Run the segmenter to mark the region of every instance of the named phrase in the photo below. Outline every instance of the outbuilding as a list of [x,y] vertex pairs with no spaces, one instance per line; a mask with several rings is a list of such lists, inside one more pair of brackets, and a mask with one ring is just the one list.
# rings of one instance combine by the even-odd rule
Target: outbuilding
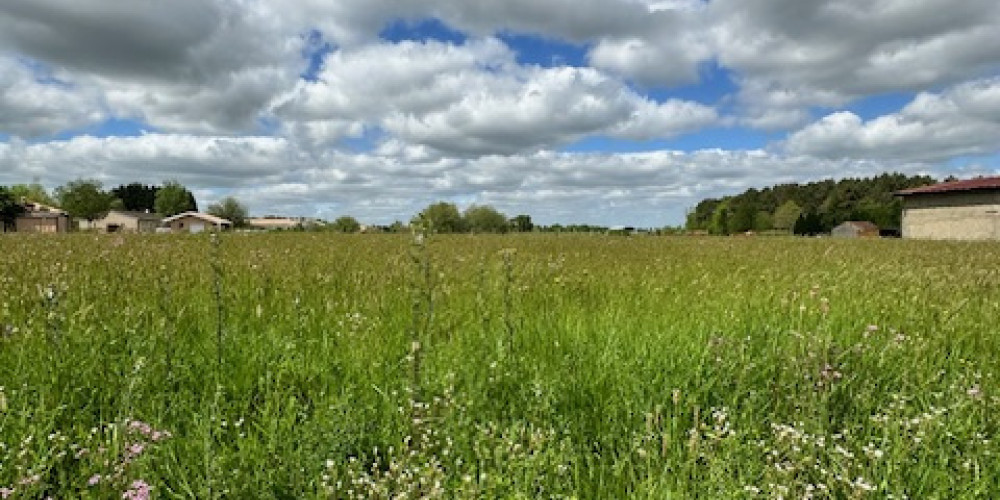
[[879,237],[880,233],[879,227],[872,222],[864,221],[846,221],[832,229],[831,234],[833,237],[852,238]]
[[903,238],[954,240],[1000,240],[1000,177],[981,177],[973,179],[948,182],[900,191],[895,194],[903,199],[902,227]]
[[26,233],[64,233],[70,231],[70,218],[66,212],[60,209],[39,203],[32,202],[28,202],[24,204],[25,211],[14,220],[15,232]]
[[163,217],[158,214],[153,213],[133,211],[111,210],[101,219],[94,221],[92,227],[102,232],[111,233],[123,232],[140,233],[154,233],[161,224]]
[[232,228],[233,224],[231,221],[208,214],[196,212],[185,212],[163,219],[163,225],[175,233],[200,233],[206,231],[220,231]]

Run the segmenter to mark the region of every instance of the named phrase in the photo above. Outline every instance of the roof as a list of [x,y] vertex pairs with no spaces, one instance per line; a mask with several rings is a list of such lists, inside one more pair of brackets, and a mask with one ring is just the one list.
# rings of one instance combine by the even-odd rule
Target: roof
[[115,213],[140,220],[146,220],[159,222],[164,218],[160,215],[155,213],[151,213],[139,211],[110,210],[109,213]]
[[927,186],[903,190],[897,192],[894,194],[901,196],[936,193],[956,192],[989,189],[1000,189],[1000,177],[981,177],[973,179],[941,183]]
[[216,225],[233,225],[232,221],[208,214],[197,212],[185,212],[163,219],[162,223],[168,223],[187,217],[194,217]]
[[836,227],[839,227],[845,225],[850,225],[862,231],[879,231],[879,227],[873,223],[868,221],[846,221]]

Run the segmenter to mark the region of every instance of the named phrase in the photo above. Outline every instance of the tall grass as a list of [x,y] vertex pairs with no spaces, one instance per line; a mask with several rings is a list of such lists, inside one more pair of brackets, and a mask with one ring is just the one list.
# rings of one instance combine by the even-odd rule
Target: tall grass
[[0,245],[0,496],[14,498],[186,497],[191,498],[536,498],[993,498],[1000,495],[998,451],[997,320],[1000,315],[1000,246],[984,243],[576,236],[435,236],[415,245],[410,237],[385,235],[227,234],[217,243],[204,236],[123,236],[2,237]]

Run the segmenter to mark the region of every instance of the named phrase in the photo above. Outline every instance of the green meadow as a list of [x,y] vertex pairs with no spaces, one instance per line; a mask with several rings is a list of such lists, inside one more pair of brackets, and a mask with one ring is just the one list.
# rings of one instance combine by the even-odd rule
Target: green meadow
[[1000,498],[998,357],[1000,350],[1000,246],[991,243],[579,235],[431,236],[227,233],[216,239],[203,235],[0,236],[0,497],[12,498],[659,498]]

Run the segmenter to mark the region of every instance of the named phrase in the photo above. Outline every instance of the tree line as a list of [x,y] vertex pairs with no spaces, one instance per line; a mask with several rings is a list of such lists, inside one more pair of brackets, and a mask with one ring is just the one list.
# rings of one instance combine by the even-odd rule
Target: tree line
[[838,181],[826,180],[804,184],[784,184],[762,189],[751,188],[738,195],[702,200],[687,216],[685,229],[707,231],[712,234],[724,235],[752,231],[762,232],[771,231],[799,234],[815,234],[826,233],[844,221],[869,221],[884,229],[899,229],[901,223],[902,201],[893,194],[900,190],[936,183],[934,178],[927,176],[908,176],[898,173],[887,173],[869,178],[849,178]]
[[[10,186],[0,186],[0,222],[6,227],[10,227],[16,218],[26,211],[25,203],[35,203],[60,208],[75,218],[92,222],[112,210],[153,213],[167,217],[190,211],[198,211],[198,203],[190,190],[176,181],[166,181],[161,185],[147,185],[139,183],[123,184],[106,191],[100,181],[88,179],[78,179],[56,188],[51,194],[40,184],[21,184]],[[247,208],[233,197],[228,197],[208,207],[208,213],[230,220],[237,226],[242,226],[247,217]]]

